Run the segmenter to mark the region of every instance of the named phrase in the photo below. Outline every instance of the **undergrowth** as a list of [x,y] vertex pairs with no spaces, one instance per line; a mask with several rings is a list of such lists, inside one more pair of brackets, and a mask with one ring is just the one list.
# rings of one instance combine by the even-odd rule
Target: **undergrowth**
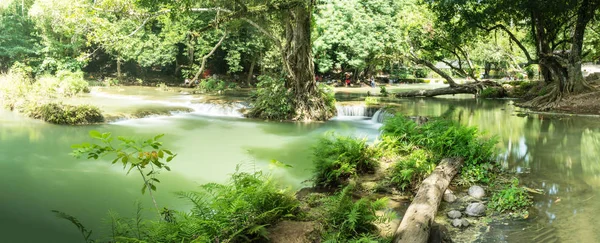
[[436,119],[419,126],[409,118],[398,115],[386,120],[382,128],[383,140],[378,146],[393,150],[385,152],[404,156],[393,168],[391,179],[401,189],[413,188],[419,181],[432,172],[441,159],[451,157],[463,157],[465,161],[461,174],[463,180],[468,183],[489,182],[494,165],[492,164],[494,156],[494,147],[497,141],[495,137],[488,139],[481,137],[477,128],[464,126],[450,120]]
[[237,88],[237,84],[232,82],[228,82],[223,80],[217,79],[210,77],[210,78],[202,80],[201,80],[196,88],[199,91],[203,93],[219,93],[235,89]]
[[382,156],[379,150],[367,144],[366,139],[359,139],[351,137],[338,136],[332,133],[328,133],[319,139],[318,143],[313,147],[314,163],[314,184],[318,187],[335,188],[346,183],[348,179],[359,174],[370,173],[374,172],[379,165],[378,159]]
[[333,196],[326,198],[324,203],[325,211],[325,232],[323,237],[325,241],[330,243],[337,242],[378,242],[381,240],[377,234],[377,230],[374,224],[375,222],[388,220],[389,217],[376,215],[376,211],[385,208],[388,198],[383,198],[373,201],[367,198],[363,198],[356,200],[353,199],[352,194],[355,186],[349,185]]
[[497,213],[509,213],[513,216],[526,218],[528,215],[527,207],[528,209],[533,203],[531,197],[523,187],[519,186],[519,181],[517,178],[513,178],[511,181],[500,190],[494,192],[488,205],[488,208],[492,209]]

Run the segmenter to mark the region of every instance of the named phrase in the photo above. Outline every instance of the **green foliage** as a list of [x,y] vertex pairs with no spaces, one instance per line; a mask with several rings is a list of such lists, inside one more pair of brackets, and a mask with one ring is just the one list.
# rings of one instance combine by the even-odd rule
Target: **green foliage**
[[278,79],[263,75],[258,77],[259,81],[256,92],[252,95],[256,98],[249,113],[249,116],[271,120],[288,120],[292,118],[294,114],[292,103],[291,92],[285,87],[285,83],[283,79]]
[[505,185],[503,189],[494,192],[490,201],[487,207],[499,213],[510,212],[514,213],[519,216],[524,216],[525,218],[528,213],[527,210],[533,203],[531,197],[524,188],[519,186],[519,181],[517,178],[513,178],[513,180],[507,185]]
[[372,223],[385,220],[385,217],[380,217],[376,215],[376,211],[385,208],[388,198],[381,198],[375,201],[365,198],[354,201],[352,197],[352,193],[354,189],[354,185],[349,185],[335,195],[328,198],[324,201],[325,212],[325,226],[326,230],[325,237],[325,242],[372,242],[377,238],[372,235],[376,235],[376,228]]
[[200,92],[207,93],[219,93],[223,92],[237,88],[237,84],[236,83],[223,81],[224,80],[215,79],[211,77],[212,78],[204,79],[206,80],[201,80],[197,88]]
[[165,83],[161,82],[156,85],[157,89],[157,90],[164,91],[169,91],[171,90]]
[[365,97],[365,103],[367,106],[370,105],[378,105],[379,103],[379,99],[376,97]]
[[385,86],[380,86],[380,95],[384,97],[387,97],[389,94]]
[[501,88],[492,88],[488,87],[481,91],[480,96],[482,98],[501,98],[503,97],[503,93]]
[[[469,182],[485,182],[489,181],[490,171],[495,167],[489,163],[492,162],[494,157],[494,147],[497,142],[497,138],[486,139],[480,137],[477,128],[464,126],[452,121],[440,119],[428,122],[421,126],[417,126],[415,122],[403,116],[396,116],[386,120],[382,128],[383,135],[394,136],[398,141],[397,148],[408,147],[413,147],[425,150],[431,155],[430,160],[436,165],[441,159],[449,157],[463,157],[465,160],[465,164],[462,170],[463,179]],[[418,167],[417,162],[422,161],[423,156],[419,155],[414,155],[418,157],[408,160],[406,165],[398,165],[396,172],[407,171],[407,168]],[[427,172],[429,167],[427,165],[418,171],[423,172]],[[397,175],[393,175],[399,178],[409,178],[409,176]],[[396,179],[399,183],[405,181]],[[400,187],[404,184],[400,183]]]
[[60,211],[54,210],[51,211],[56,214],[56,216],[62,219],[64,219],[70,222],[75,226],[77,227],[83,238],[86,243],[91,243],[95,242],[95,241],[91,239],[92,230],[88,230],[78,219],[66,213]]
[[62,70],[57,72],[55,76],[43,76],[35,83],[34,92],[37,92],[42,95],[52,97],[69,97],[74,96],[80,93],[90,93],[89,84],[83,78],[83,74],[81,71],[73,72]]
[[366,144],[366,139],[358,139],[351,137],[338,136],[332,133],[320,138],[317,144],[313,147],[314,163],[315,167],[314,172],[314,184],[319,187],[326,187],[333,188],[345,184],[350,177],[360,174],[374,172],[379,165],[378,160],[381,156],[380,151]]
[[75,125],[101,123],[105,120],[99,108],[89,105],[71,105],[60,103],[53,103],[55,102],[37,104],[39,103],[30,102],[26,107],[24,113],[30,117],[51,123],[63,125]]
[[162,143],[157,140],[164,136],[163,134],[144,140],[138,140],[121,136],[116,139],[122,143],[114,147],[113,142],[114,138],[111,133],[101,133],[92,129],[89,133],[90,137],[99,141],[99,144],[93,144],[87,143],[77,144],[72,146],[73,150],[72,155],[77,158],[79,158],[85,155],[89,159],[98,159],[108,155],[114,158],[111,163],[114,164],[118,162],[122,163],[124,169],[128,168],[127,175],[135,168],[139,171],[144,181],[141,191],[143,195],[147,188],[148,192],[157,190],[155,184],[160,182],[156,177],[163,168],[170,172],[170,168],[167,164],[177,155],[166,149],[162,149]]
[[127,169],[127,175],[135,168],[140,174],[143,184],[141,191],[142,195],[147,191],[152,199],[156,209],[160,215],[161,213],[152,193],[152,191],[156,191],[156,184],[161,182],[155,177],[160,173],[163,168],[170,172],[170,168],[167,164],[177,156],[169,150],[162,148],[162,143],[157,140],[164,136],[163,134],[144,140],[138,140],[121,136],[116,139],[121,142],[119,145],[113,145],[114,138],[111,133],[101,133],[92,129],[89,133],[90,137],[100,142],[96,144],[85,143],[72,145],[73,152],[70,154],[77,158],[87,155],[87,159],[94,159],[96,160],[105,156],[110,156],[114,158],[111,163],[115,165],[118,161],[123,165],[123,169]]
[[111,223],[117,231],[113,231],[113,242],[257,242],[261,242],[267,239],[267,227],[276,223],[284,218],[293,218],[298,211],[299,203],[290,191],[281,189],[272,180],[270,176],[265,175],[261,172],[249,173],[236,171],[227,184],[210,183],[201,186],[199,192],[179,192],[178,196],[189,201],[192,205],[192,209],[188,212],[177,212],[165,209],[162,210],[163,221],[148,224],[135,219],[129,220],[112,217]]
[[414,151],[408,156],[397,161],[394,165],[391,172],[391,182],[395,185],[402,190],[413,189],[428,175],[432,173],[436,166],[436,162],[431,159],[433,157],[425,150],[419,149]]

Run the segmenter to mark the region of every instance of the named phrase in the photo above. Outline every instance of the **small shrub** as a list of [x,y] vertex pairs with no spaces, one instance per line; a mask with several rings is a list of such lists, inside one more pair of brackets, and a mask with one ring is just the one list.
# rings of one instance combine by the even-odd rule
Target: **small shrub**
[[514,213],[519,216],[524,216],[525,218],[528,213],[527,210],[532,204],[532,200],[525,189],[519,186],[519,180],[515,177],[511,182],[502,189],[493,193],[492,197],[487,207],[499,213],[510,212]]
[[157,90],[164,91],[169,91],[171,90],[165,83],[161,82],[162,83],[158,83],[157,86],[156,84]]
[[407,157],[397,161],[392,170],[391,177],[391,182],[395,185],[402,190],[410,189],[414,189],[427,175],[431,174],[437,165],[436,161],[432,161],[432,156],[425,150],[420,149],[414,151]]
[[379,99],[376,97],[365,97],[365,104],[368,105],[378,105],[379,103]]
[[201,80],[197,87],[197,88],[200,92],[207,93],[219,93],[227,91],[233,89],[237,88],[236,84],[217,79],[210,77],[212,78],[204,79],[206,80]]
[[56,76],[45,76],[40,78],[35,84],[34,90],[38,93],[45,96],[54,97],[69,97],[74,96],[80,93],[90,93],[89,84],[83,78],[83,73],[81,72],[58,71]]
[[47,103],[43,104],[31,103],[29,107],[26,107],[25,114],[33,118],[42,120],[51,123],[65,125],[71,125],[90,124],[103,122],[104,118],[99,108],[88,105],[82,105],[76,106],[59,103]]
[[501,88],[492,88],[488,87],[481,91],[480,96],[482,98],[502,98],[503,96],[503,92]]
[[358,139],[351,137],[336,136],[335,134],[328,134],[319,139],[318,143],[314,146],[313,151],[315,168],[314,173],[314,182],[317,187],[327,187],[334,188],[345,183],[349,178],[358,174],[374,172],[378,165],[378,160],[381,156],[378,150],[366,144],[366,139]]
[[[353,200],[352,193],[354,187],[351,185],[346,187],[336,195],[328,198],[324,203],[325,211],[325,225],[326,229],[325,242],[357,242],[353,240],[364,239],[370,235],[376,234],[376,227],[372,224],[378,221],[386,218],[376,216],[376,211],[385,208],[388,198],[382,198],[375,201],[371,201],[367,198],[362,198],[356,201]],[[372,242],[370,241],[361,241],[364,242]]]
[[380,95],[384,97],[387,97],[389,94],[385,86],[380,86]]
[[249,116],[271,120],[290,120],[294,114],[292,104],[291,95],[287,88],[285,88],[285,84],[283,79],[278,79],[263,75],[258,77],[259,82],[257,85],[257,90],[253,95],[255,99],[253,106],[249,112]]
[[415,70],[415,77],[420,78],[426,78],[430,71],[430,69],[424,68],[420,68]]

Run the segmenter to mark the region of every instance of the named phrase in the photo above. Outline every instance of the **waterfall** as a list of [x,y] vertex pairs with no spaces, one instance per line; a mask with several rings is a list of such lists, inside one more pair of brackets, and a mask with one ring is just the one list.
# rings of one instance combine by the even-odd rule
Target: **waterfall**
[[376,112],[377,108],[372,107],[368,107],[365,105],[336,105],[337,115],[339,117],[371,117]]
[[240,117],[243,117],[241,110],[245,109],[248,107],[240,103],[219,104],[209,103],[193,103],[191,104],[187,105],[195,111],[191,113],[212,116]]
[[395,116],[393,114],[388,112],[384,109],[383,108],[378,110],[377,110],[373,116],[372,115],[371,121],[375,123],[383,123],[384,120],[390,117],[391,117]]

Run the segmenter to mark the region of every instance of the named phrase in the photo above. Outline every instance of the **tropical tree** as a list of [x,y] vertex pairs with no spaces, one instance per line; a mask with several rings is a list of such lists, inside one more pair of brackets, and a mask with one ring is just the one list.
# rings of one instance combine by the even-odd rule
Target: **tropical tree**
[[[581,64],[586,53],[583,52],[588,24],[592,21],[600,7],[600,2],[589,0],[559,1],[533,0],[506,0],[484,1],[469,0],[461,1],[438,1],[426,0],[430,7],[436,14],[437,21],[451,24],[457,26],[464,26],[464,30],[470,31],[477,29],[486,31],[501,30],[508,34],[513,42],[518,46],[527,58],[527,64],[539,64],[545,81],[553,86],[552,91],[531,101],[531,105],[543,109],[553,108],[564,96],[585,91],[592,89],[583,78]],[[510,29],[514,27],[523,28],[529,31],[527,38],[519,39]],[[535,53],[532,55],[524,43],[533,43],[535,47]]]

